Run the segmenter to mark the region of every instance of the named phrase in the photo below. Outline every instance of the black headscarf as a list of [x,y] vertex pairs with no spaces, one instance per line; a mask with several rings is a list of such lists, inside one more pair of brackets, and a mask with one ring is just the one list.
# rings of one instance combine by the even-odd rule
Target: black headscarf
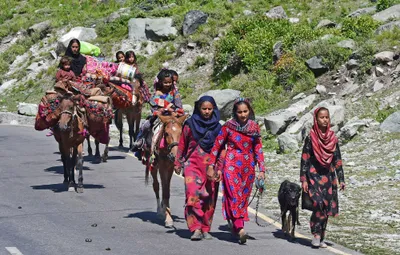
[[71,69],[74,73],[76,76],[80,76],[82,72],[83,67],[86,65],[86,59],[83,55],[78,52],[78,54],[73,54],[72,49],[72,44],[74,43],[78,43],[80,50],[81,45],[79,40],[77,39],[72,39],[69,43],[69,44],[65,53],[65,56],[67,56],[71,58],[72,59],[71,64]]
[[[199,146],[206,152],[209,153],[211,150],[220,131],[221,127],[219,122],[220,118],[220,114],[217,106],[213,97],[209,96],[202,96],[195,104],[195,108],[192,116],[187,121],[195,140],[199,142]],[[210,119],[205,119],[201,116],[200,109],[202,102],[210,102],[213,106],[213,110],[212,115]]]

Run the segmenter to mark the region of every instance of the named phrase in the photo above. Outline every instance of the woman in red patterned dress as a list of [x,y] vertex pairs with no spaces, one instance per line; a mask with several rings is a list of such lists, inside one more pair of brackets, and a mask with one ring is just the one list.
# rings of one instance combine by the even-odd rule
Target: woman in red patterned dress
[[249,220],[247,208],[249,199],[255,179],[255,167],[257,163],[260,171],[258,178],[264,179],[265,175],[264,156],[263,157],[262,144],[259,125],[254,121],[254,113],[247,99],[240,98],[235,101],[233,109],[233,118],[224,124],[216,140],[213,148],[211,152],[210,163],[207,174],[208,178],[212,178],[214,174],[214,166],[218,158],[221,157],[220,152],[226,146],[226,154],[224,158],[224,166],[222,171],[217,169],[215,176],[216,181],[223,180],[223,193],[222,206],[224,218],[232,222],[233,232],[239,235],[239,243],[242,244],[246,242],[247,238],[247,234],[244,228],[244,222]]
[[312,244],[315,247],[327,248],[327,244],[324,241],[327,222],[329,216],[337,216],[339,211],[338,197],[337,190],[339,181],[341,190],[345,190],[344,176],[340,151],[337,138],[334,133],[330,128],[330,118],[328,109],[321,107],[314,110],[314,124],[310,132],[310,135],[306,137],[303,149],[301,161],[300,179],[303,191],[302,196],[302,208],[313,211],[310,221],[310,227],[313,235]]
[[208,180],[206,175],[208,158],[216,138],[221,128],[219,121],[220,115],[216,104],[213,98],[209,96],[202,96],[195,104],[195,109],[191,118],[187,120],[182,133],[178,147],[178,153],[175,163],[175,172],[179,174],[183,166],[184,170],[186,197],[185,216],[189,230],[193,233],[190,240],[213,239],[209,233],[214,213],[216,202],[218,195],[218,183],[212,180]]

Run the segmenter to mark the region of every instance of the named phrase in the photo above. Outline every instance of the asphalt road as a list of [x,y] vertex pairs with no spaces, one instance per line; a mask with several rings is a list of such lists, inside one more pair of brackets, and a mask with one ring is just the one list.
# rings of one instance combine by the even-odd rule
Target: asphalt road
[[0,132],[0,254],[36,254],[41,255],[82,254],[86,255],[113,254],[251,254],[347,254],[353,252],[334,244],[328,249],[311,249],[309,240],[303,237],[294,242],[288,242],[278,228],[270,224],[265,228],[258,227],[254,222],[254,214],[245,227],[252,238],[244,245],[238,245],[231,237],[226,224],[222,218],[219,200],[211,233],[215,239],[208,241],[192,242],[183,216],[184,192],[183,180],[177,176],[172,177],[171,206],[176,229],[166,229],[156,215],[156,203],[152,187],[144,185],[144,167],[134,158],[125,152],[111,148],[108,163],[93,164],[88,156],[84,156],[84,193],[68,192],[63,183],[63,171],[57,144],[53,137],[45,137],[46,132],[38,132],[29,127],[2,125]]

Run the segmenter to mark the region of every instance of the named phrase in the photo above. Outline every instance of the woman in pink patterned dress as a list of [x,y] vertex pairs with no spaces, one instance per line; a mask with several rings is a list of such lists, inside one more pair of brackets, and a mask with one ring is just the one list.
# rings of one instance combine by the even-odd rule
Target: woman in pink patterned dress
[[206,175],[208,159],[215,140],[221,128],[219,121],[220,115],[216,104],[213,98],[209,96],[202,96],[195,104],[195,109],[191,118],[187,120],[182,133],[178,147],[178,153],[175,163],[175,172],[179,174],[183,166],[184,170],[186,197],[185,216],[189,230],[193,233],[190,240],[213,239],[209,233],[211,226],[218,194],[218,183],[213,180],[208,180]]
[[[213,178],[214,174],[217,181],[223,180],[223,196],[222,203],[223,215],[225,219],[232,222],[233,226],[233,232],[239,235],[239,243],[244,244],[247,239],[247,234],[244,228],[244,222],[249,220],[247,208],[249,199],[255,179],[255,167],[257,163],[260,171],[258,178],[264,179],[265,175],[264,156],[263,157],[262,144],[259,125],[254,121],[254,112],[247,99],[239,98],[234,102],[233,113],[233,118],[224,124],[216,140],[211,152],[210,163],[207,173],[208,178]],[[226,145],[227,148],[223,170],[219,170],[215,173],[214,167],[218,158],[221,157],[220,152]]]

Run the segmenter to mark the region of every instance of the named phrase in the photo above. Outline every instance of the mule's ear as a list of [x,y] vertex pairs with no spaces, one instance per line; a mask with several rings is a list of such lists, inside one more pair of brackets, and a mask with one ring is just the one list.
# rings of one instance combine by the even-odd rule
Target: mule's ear
[[179,117],[178,118],[179,123],[183,124],[185,120],[186,120],[189,115],[187,114],[184,115]]
[[157,114],[158,118],[160,119],[162,123],[166,123],[170,117],[168,116],[164,116],[161,114]]

